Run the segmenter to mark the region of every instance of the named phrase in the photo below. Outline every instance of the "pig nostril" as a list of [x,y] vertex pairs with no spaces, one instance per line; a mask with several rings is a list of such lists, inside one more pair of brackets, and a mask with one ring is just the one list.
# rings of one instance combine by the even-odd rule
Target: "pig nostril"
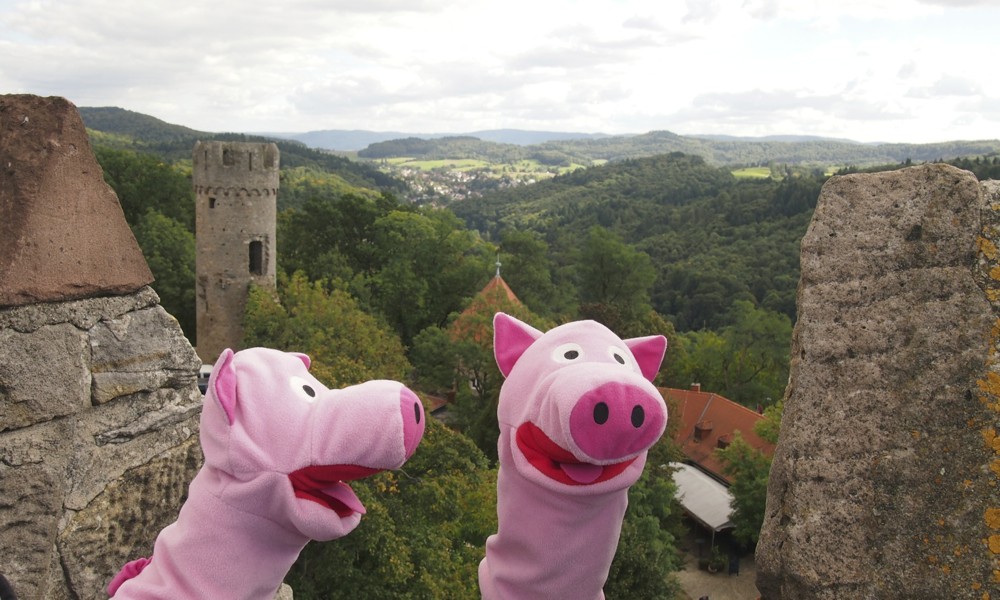
[[637,428],[641,427],[643,423],[645,418],[644,410],[641,406],[637,405],[632,409],[631,416],[631,422],[634,427]]
[[609,408],[607,404],[603,402],[598,402],[594,407],[593,412],[593,416],[594,420],[598,425],[603,424],[608,421],[609,415]]
[[414,403],[413,407],[414,409],[415,419],[417,424],[419,424],[421,420],[421,413],[420,406],[418,403]]

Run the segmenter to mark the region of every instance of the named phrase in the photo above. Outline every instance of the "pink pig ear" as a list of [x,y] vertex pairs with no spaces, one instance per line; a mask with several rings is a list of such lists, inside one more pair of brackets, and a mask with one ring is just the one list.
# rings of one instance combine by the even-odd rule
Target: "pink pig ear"
[[222,352],[213,369],[214,387],[215,396],[226,415],[230,425],[234,424],[235,409],[237,401],[236,390],[236,380],[235,369],[233,365],[234,352],[227,348]]
[[300,359],[304,364],[307,370],[311,365],[311,360],[309,356],[305,354],[301,353],[293,352],[289,352],[294,356]]
[[644,377],[650,381],[654,380],[658,373],[667,347],[667,338],[661,335],[633,338],[624,340],[637,362]]
[[499,368],[504,377],[507,377],[514,365],[526,349],[536,340],[543,335],[540,331],[502,312],[496,314],[493,321],[494,327],[494,353]]

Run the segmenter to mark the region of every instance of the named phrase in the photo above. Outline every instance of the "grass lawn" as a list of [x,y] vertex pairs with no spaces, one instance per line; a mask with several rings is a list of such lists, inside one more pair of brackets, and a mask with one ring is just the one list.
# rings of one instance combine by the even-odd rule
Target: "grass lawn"
[[734,170],[732,172],[735,177],[748,179],[755,178],[771,178],[771,172],[770,167],[763,166],[761,167],[751,167]]

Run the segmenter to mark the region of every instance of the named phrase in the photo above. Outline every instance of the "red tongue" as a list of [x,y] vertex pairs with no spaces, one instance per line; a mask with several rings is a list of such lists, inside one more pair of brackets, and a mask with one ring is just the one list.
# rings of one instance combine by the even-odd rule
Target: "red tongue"
[[340,517],[347,517],[354,513],[366,514],[365,508],[351,488],[343,481],[358,479],[376,473],[380,469],[350,465],[322,465],[302,468],[288,475],[296,497],[324,505],[335,511]]
[[352,511],[361,514],[366,514],[366,510],[360,500],[350,487],[350,486],[342,482],[338,482],[332,487],[321,490],[327,495],[339,502]]
[[604,470],[603,466],[584,463],[559,463],[559,466],[564,473],[574,481],[584,484],[588,484],[598,479]]

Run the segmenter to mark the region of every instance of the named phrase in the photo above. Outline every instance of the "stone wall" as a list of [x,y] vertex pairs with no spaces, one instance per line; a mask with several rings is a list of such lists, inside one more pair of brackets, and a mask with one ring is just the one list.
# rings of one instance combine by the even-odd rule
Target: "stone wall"
[[106,597],[105,583],[126,561],[150,553],[157,531],[175,519],[188,485],[201,462],[197,433],[202,398],[196,380],[200,362],[174,318],[164,311],[150,286],[151,275],[112,190],[105,183],[77,110],[66,99],[19,95],[0,96],[0,340],[0,569],[23,599],[73,600]]
[[798,316],[793,335],[791,371],[781,432],[771,472],[765,520],[757,550],[757,585],[764,599],[849,599],[990,598],[1000,586],[1000,441],[996,434],[1000,417],[1000,320],[1000,196],[996,182],[979,183],[970,173],[943,165],[929,165],[892,172],[834,177],[824,186],[811,225],[802,242]]
[[158,530],[173,521],[201,459],[197,436],[201,399],[196,383],[199,360],[174,319],[161,308],[153,290],[147,287],[133,294],[0,309],[0,548],[4,548],[1,569],[23,598],[98,598],[111,575],[127,561],[149,553]]

